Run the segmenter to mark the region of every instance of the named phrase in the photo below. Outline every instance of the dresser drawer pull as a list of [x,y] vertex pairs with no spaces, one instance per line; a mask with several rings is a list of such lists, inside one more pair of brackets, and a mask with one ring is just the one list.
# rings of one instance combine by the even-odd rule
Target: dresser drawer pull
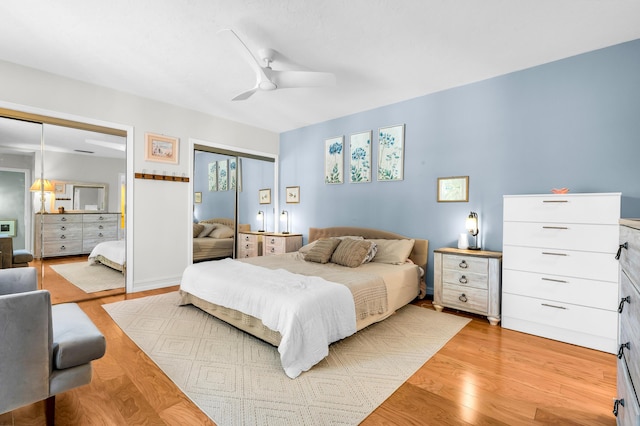
[[66,250],[66,248],[63,244],[61,247],[60,245],[60,250],[63,251],[61,250]]
[[618,250],[616,254],[615,259],[618,260],[620,259],[622,249],[628,249],[628,242],[626,242],[620,245],[619,246]]
[[618,312],[621,313],[623,312],[624,305],[625,301],[626,303],[630,303],[630,296],[625,296],[627,297],[621,298],[621,300],[618,307]]
[[570,229],[568,227],[554,226],[542,226],[543,229],[549,229],[562,230],[566,230]]
[[275,252],[275,248],[273,247],[271,247],[270,250],[271,253],[274,253]]
[[66,231],[66,227],[65,226],[61,226],[60,230],[64,231],[65,229]]
[[459,279],[459,282],[462,284],[467,284],[468,282],[468,278],[467,280],[466,276],[462,275]]
[[566,310],[567,308],[562,306],[552,305],[553,304],[542,303],[541,305],[546,307],[550,307],[552,308]]
[[270,244],[275,244],[275,239],[271,238],[273,239],[270,239]]
[[467,298],[465,294],[464,293],[462,294],[457,298],[462,302],[465,302],[466,303],[468,299]]
[[246,244],[245,247],[245,249],[249,249],[249,244]]
[[563,253],[544,252],[542,252],[543,255],[547,255],[560,256],[568,256],[567,254]]
[[67,221],[66,217],[62,217],[61,220],[62,221]]
[[626,349],[630,349],[630,342],[625,342],[627,343],[620,344],[619,350],[617,354],[617,358],[620,359],[622,359],[625,347]]
[[614,402],[613,414],[617,417],[618,416],[619,406],[625,407],[624,399],[615,399]]
[[468,268],[468,265],[465,260],[463,260],[459,263],[459,267],[464,269]]
[[104,217],[100,216],[99,216],[98,220],[104,220]]
[[250,237],[249,239],[249,236],[244,236],[245,241],[249,241]]
[[65,235],[61,235],[60,238],[61,239],[66,239],[66,236]]
[[103,225],[99,225],[98,229],[104,229],[104,226]]
[[563,283],[568,283],[568,281],[555,279],[547,278],[542,277],[541,280],[554,282]]
[[101,233],[98,234],[99,237],[103,237],[104,235]]
[[568,203],[568,200],[543,200],[543,203]]

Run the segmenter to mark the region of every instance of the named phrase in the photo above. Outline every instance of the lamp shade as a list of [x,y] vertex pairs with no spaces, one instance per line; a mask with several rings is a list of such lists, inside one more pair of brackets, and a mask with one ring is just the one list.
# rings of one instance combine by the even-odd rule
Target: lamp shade
[[478,218],[477,213],[473,212],[471,212],[467,218],[466,221],[466,228],[472,236],[476,236],[478,233]]
[[43,179],[37,178],[34,182],[30,188],[30,191],[34,192],[38,192],[42,191],[47,192],[54,192],[54,185],[47,179]]

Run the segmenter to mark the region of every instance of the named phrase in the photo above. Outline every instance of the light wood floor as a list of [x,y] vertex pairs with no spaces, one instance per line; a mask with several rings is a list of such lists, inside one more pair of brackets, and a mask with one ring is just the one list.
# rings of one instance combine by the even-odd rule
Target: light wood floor
[[[386,401],[364,421],[364,425],[524,425],[532,424],[585,425],[615,425],[615,419],[612,413],[612,400],[615,395],[616,357],[612,355],[491,326],[485,319],[465,314],[457,314],[472,318],[471,322],[436,354]],[[58,425],[209,425],[213,424],[115,324],[102,308],[101,304],[177,290],[172,288],[86,301],[80,304],[107,338],[107,354],[95,363],[92,384],[58,395],[56,403],[56,421]],[[44,403],[37,403],[0,416],[0,424],[41,425],[44,421]],[[422,301],[415,304],[431,309],[431,301]]]

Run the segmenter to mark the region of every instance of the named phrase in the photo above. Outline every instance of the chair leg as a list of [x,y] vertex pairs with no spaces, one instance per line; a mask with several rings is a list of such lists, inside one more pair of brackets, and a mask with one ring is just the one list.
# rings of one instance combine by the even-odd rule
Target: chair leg
[[55,422],[55,395],[54,395],[52,396],[51,396],[45,400],[45,405],[46,425],[49,426],[54,426]]

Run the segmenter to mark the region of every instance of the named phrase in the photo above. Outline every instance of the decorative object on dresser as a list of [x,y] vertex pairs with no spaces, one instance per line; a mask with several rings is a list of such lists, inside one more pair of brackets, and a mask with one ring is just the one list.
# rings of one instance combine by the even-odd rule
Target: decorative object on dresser
[[97,244],[104,241],[118,240],[118,223],[119,213],[67,213],[63,214],[35,214],[35,250],[34,254],[35,258],[86,254],[90,253]]
[[280,234],[274,233],[272,234],[265,235],[264,240],[264,249],[263,254],[266,256],[287,253],[296,251],[302,247],[302,234]]
[[620,224],[620,245],[616,256],[620,261],[619,303],[618,308],[619,330],[617,362],[617,394],[614,404],[613,413],[617,416],[617,425],[640,425],[640,403],[636,389],[640,391],[640,353],[638,349],[640,344],[640,220],[621,219]]
[[434,297],[433,304],[435,309],[440,312],[447,307],[486,316],[491,325],[497,325],[501,318],[500,308],[501,274],[501,265],[502,253],[489,251],[470,250],[451,248],[441,248],[434,250]]
[[618,223],[620,215],[621,193],[526,195],[504,195],[502,303],[502,327],[612,353],[616,352],[618,289],[618,263],[614,257],[618,246]]

